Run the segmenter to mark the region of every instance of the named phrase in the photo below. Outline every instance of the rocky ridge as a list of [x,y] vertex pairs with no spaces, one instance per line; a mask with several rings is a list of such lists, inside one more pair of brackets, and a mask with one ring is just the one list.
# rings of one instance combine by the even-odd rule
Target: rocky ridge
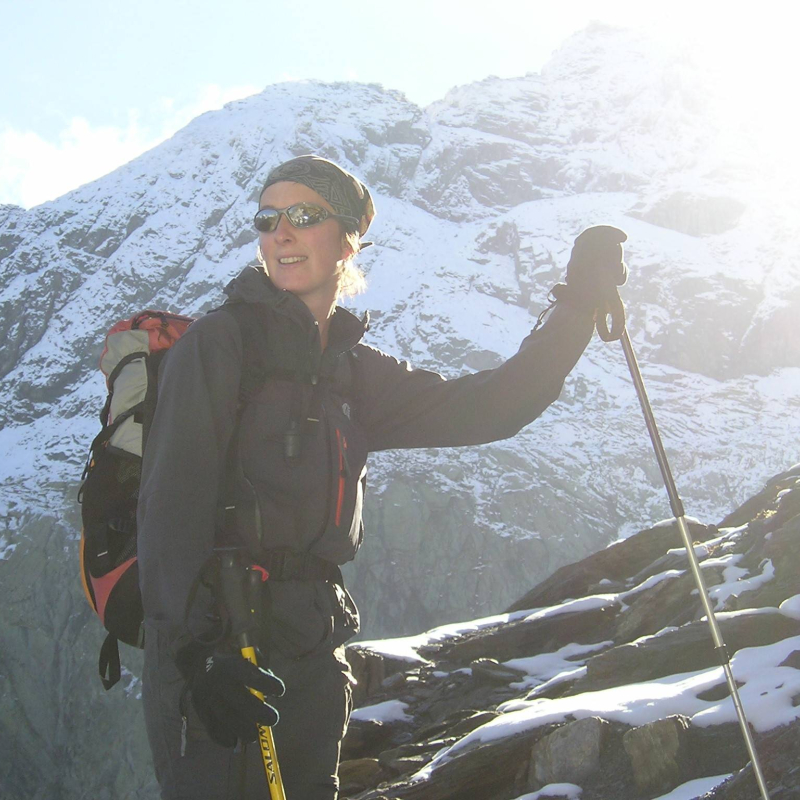
[[[345,741],[340,776],[345,796],[360,800],[399,798],[406,800],[510,800],[521,797],[578,797],[582,800],[653,800],[692,780],[698,790],[680,796],[729,800],[759,796],[724,677],[716,657],[675,522],[652,527],[559,571],[518,600],[503,616],[438,629],[411,639],[351,645],[347,650],[356,679],[356,711]],[[800,469],[800,464],[770,480],[763,491],[716,525],[690,523],[691,535],[730,656],[742,700],[755,731],[756,744],[773,800],[788,800],[800,793],[800,596],[796,592],[800,557]]]

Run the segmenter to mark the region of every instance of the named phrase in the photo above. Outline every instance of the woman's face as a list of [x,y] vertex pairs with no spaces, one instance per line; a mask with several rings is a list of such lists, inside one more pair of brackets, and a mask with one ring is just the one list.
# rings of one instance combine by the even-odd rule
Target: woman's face
[[[299,296],[309,307],[334,303],[338,292],[339,272],[339,262],[351,254],[344,242],[338,220],[330,218],[319,224],[308,228],[295,228],[283,214],[276,229],[271,232],[259,232],[259,241],[262,257],[272,282],[280,289],[287,290]],[[299,183],[281,181],[270,186],[262,192],[259,208],[269,208],[283,209],[300,202],[309,202],[323,207],[333,213],[333,209],[328,202],[311,188]]]

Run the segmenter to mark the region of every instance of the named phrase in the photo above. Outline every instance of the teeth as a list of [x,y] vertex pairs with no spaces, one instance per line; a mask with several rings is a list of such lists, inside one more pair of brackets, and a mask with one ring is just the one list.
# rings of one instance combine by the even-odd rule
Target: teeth
[[290,264],[299,262],[305,260],[305,257],[296,256],[298,257],[280,258],[278,263],[285,264]]

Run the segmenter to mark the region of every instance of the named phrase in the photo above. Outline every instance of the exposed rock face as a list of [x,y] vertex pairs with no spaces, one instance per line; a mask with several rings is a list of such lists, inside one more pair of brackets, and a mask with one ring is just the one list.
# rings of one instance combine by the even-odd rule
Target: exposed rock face
[[682,782],[679,778],[687,772],[682,762],[688,761],[689,737],[689,720],[681,716],[674,716],[632,729],[623,736],[623,746],[628,756],[638,789],[643,793],[666,792]]
[[150,765],[150,751],[143,733],[139,652],[125,647],[123,679],[117,691],[105,695],[98,692],[97,659],[102,638],[77,580],[73,547],[64,547],[72,535],[55,519],[43,517],[24,526],[31,538],[23,538],[16,549],[16,580],[7,579],[8,561],[0,562],[5,607],[0,624],[0,686],[0,769],[3,798],[34,798],[38,800],[77,798],[87,794],[105,800],[124,798],[154,798],[159,796]]
[[[689,569],[685,553],[675,549],[677,529],[663,526],[647,530],[561,571],[527,594],[507,615],[430,632],[406,647],[407,664],[398,660],[404,640],[349,646],[348,651],[359,685],[357,718],[345,740],[343,774],[349,776],[344,795],[362,800],[482,797],[507,800],[557,784],[576,785],[587,800],[650,800],[692,780],[706,785],[694,795],[724,800],[757,797],[758,792],[722,670],[717,665],[710,633],[692,584],[683,580]],[[772,564],[793,563],[800,539],[800,465],[770,481],[766,489],[731,515],[738,527],[691,526],[703,574],[719,573],[717,580],[708,580],[742,700],[752,725],[762,766],[773,798],[788,800],[800,794],[800,597],[797,585],[782,584],[777,571],[764,573],[762,556],[768,548]],[[372,707],[391,699],[402,702],[406,721],[383,725],[370,719]],[[356,778],[348,760],[369,755],[383,770]],[[658,604],[664,585],[681,589],[684,614],[677,617],[672,603]],[[650,596],[646,617],[636,609]],[[638,638],[641,625],[654,635]],[[758,654],[748,670],[745,658]],[[675,708],[677,712],[658,714],[659,709]],[[674,687],[696,685],[691,691]],[[759,713],[767,705],[774,713]]]
[[565,724],[537,742],[532,749],[530,758],[528,784],[528,789],[535,790],[552,783],[581,783],[600,769],[603,752],[609,733],[610,723],[595,717],[590,717]]
[[677,192],[667,197],[661,198],[649,208],[635,208],[629,213],[648,222],[693,236],[701,236],[711,234],[720,234],[735,228],[745,209],[744,204],[729,197],[706,197],[684,192]]

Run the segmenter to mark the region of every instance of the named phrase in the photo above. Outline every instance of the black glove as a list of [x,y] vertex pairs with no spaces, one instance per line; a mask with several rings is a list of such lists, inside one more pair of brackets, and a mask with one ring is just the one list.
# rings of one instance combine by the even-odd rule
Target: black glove
[[[616,227],[601,225],[587,228],[576,238],[567,268],[566,284],[558,284],[551,290],[555,297],[579,308],[595,313],[598,333],[605,342],[620,339],[625,327],[625,311],[617,289],[627,281],[627,267],[623,259],[623,244],[627,239],[627,235]],[[612,327],[609,333],[606,318],[609,314],[612,319]]]
[[277,723],[279,718],[278,712],[270,705],[254,696],[248,689],[253,688],[265,695],[280,697],[286,692],[283,682],[270,671],[260,668],[246,660],[241,655],[214,652],[206,645],[196,642],[192,642],[178,650],[176,661],[179,670],[189,684],[193,706],[212,740],[223,747],[235,747],[238,738],[248,743],[257,739],[257,725],[271,726]]

